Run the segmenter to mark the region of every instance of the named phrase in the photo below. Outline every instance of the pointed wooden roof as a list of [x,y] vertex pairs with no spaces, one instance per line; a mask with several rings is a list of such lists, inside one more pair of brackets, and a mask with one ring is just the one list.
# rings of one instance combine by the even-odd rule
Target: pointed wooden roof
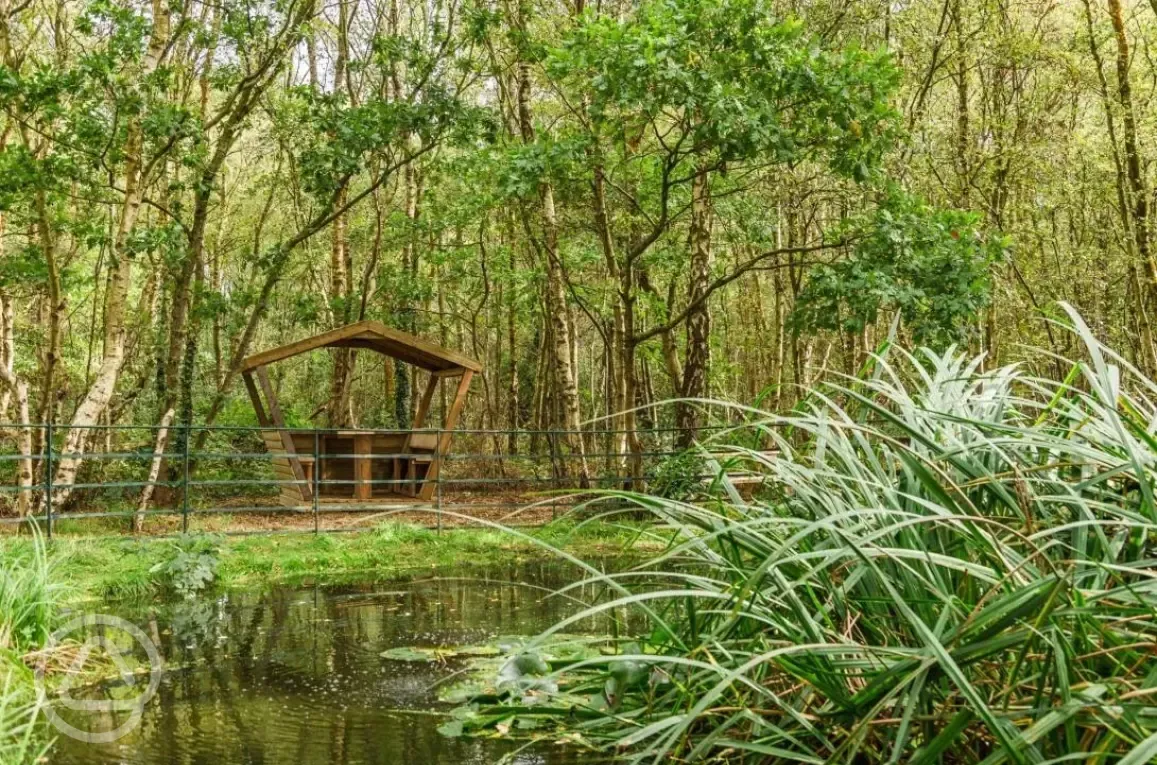
[[471,358],[404,332],[390,328],[377,321],[366,320],[351,324],[251,355],[243,360],[240,371],[246,372],[262,366],[323,347],[346,347],[372,350],[432,372],[450,373],[467,370],[481,372],[482,366]]

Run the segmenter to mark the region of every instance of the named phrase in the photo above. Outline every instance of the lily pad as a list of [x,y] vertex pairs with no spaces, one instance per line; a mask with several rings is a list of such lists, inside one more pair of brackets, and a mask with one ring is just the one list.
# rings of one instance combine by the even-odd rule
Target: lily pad
[[464,730],[463,721],[459,719],[452,719],[437,727],[437,731],[443,736],[450,738],[456,738],[462,736]]
[[496,693],[493,684],[480,679],[471,679],[452,684],[440,686],[438,690],[438,700],[443,703],[458,704],[464,704],[482,695]]
[[498,656],[503,653],[497,646],[491,645],[470,645],[456,647],[454,651],[456,655],[476,657],[489,657]]
[[446,658],[438,649],[409,647],[395,647],[382,652],[380,656],[388,660],[418,663],[429,663]]

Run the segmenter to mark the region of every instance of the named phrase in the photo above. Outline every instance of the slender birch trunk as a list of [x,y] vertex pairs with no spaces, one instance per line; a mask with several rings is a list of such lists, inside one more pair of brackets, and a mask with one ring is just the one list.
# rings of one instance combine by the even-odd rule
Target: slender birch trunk
[[[4,389],[0,405],[0,419],[6,419],[10,404],[15,403],[17,424],[30,425],[28,384],[16,374],[14,365],[15,357],[14,328],[15,313],[12,298],[0,291],[0,383]],[[26,515],[31,507],[31,488],[33,480],[32,453],[32,427],[17,427],[15,435],[19,458],[17,468],[17,492],[14,504],[18,515]],[[4,218],[0,213],[0,262],[3,258],[2,246],[4,229]]]
[[[106,288],[104,319],[104,349],[102,361],[92,384],[77,409],[66,433],[55,481],[61,488],[58,497],[62,504],[66,501],[83,457],[90,429],[98,422],[112,398],[125,356],[126,329],[125,319],[132,264],[126,245],[138,217],[144,193],[142,171],[144,166],[142,114],[137,113],[127,127],[123,181],[124,195],[114,236]],[[152,0],[153,26],[148,49],[143,66],[142,80],[152,73],[160,63],[169,34],[169,5],[163,0]]]
[[[164,459],[164,454],[169,438],[169,429],[175,414],[175,409],[171,407],[164,414],[161,419],[154,448],[154,454],[150,466],[150,470],[138,504],[137,510],[133,518],[132,531],[138,534],[143,531],[145,513],[155,491],[156,485]],[[188,438],[187,432],[184,437]]]
[[[556,214],[553,184],[545,178],[539,186],[539,198],[542,232],[542,246],[546,272],[546,308],[552,331],[551,349],[555,381],[565,433],[563,440],[567,447],[568,457],[577,458],[580,486],[588,487],[590,474],[580,434],[581,417],[575,371],[572,363],[573,327],[567,306],[566,291],[559,249],[559,228]],[[531,87],[528,62],[520,60],[518,64],[518,109],[520,133],[524,143],[531,143],[535,139],[530,107]],[[519,2],[517,23],[522,30],[526,28],[526,8]]]

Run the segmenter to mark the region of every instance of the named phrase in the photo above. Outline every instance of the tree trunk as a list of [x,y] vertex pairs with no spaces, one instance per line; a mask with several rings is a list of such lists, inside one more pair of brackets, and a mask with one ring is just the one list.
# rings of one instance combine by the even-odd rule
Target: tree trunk
[[[408,273],[411,287],[416,282],[419,268],[416,228],[421,212],[419,202],[421,190],[417,168],[407,164],[403,174],[405,215],[409,225],[401,255],[403,269]],[[396,425],[400,428],[408,428],[412,420],[414,379],[412,375],[413,370],[398,359],[395,365],[395,375],[396,379],[394,409]],[[400,320],[406,330],[414,334],[417,330],[416,309],[410,302],[413,296],[407,296],[405,304],[399,313]]]
[[[777,412],[782,409],[785,401],[784,394],[786,355],[785,335],[786,331],[786,300],[782,269],[777,268],[773,276],[775,324],[776,329],[775,340],[775,374],[774,378],[775,392],[775,408]],[[783,246],[783,228],[782,207],[777,205],[776,214],[776,247],[781,250]]]
[[[517,296],[514,283],[507,287],[507,340],[509,359],[508,403],[508,426],[510,430],[507,440],[507,452],[512,455],[518,453],[517,431],[520,425],[520,412],[518,366],[518,357],[516,341],[516,328]],[[516,273],[515,247],[511,241],[509,251],[511,274]]]
[[[336,217],[332,224],[330,259],[330,300],[337,323],[341,325],[348,324],[352,316],[352,259],[348,239],[348,216],[343,214]],[[327,423],[330,428],[351,427],[354,423],[351,398],[351,387],[356,356],[350,348],[337,348],[332,351],[332,366],[330,395],[327,407]],[[349,23],[349,2],[340,0],[338,4],[337,53],[335,60],[333,90],[336,95],[345,89],[352,104],[352,94],[347,77],[349,53],[348,35]],[[338,201],[339,206],[346,202],[344,192]]]
[[609,393],[607,405],[609,426],[614,432],[610,451],[615,457],[615,463],[622,467],[631,440],[630,433],[634,426],[635,419],[626,413],[632,406],[627,396],[625,371],[627,334],[625,326],[625,297],[622,291],[622,276],[607,210],[604,169],[600,163],[594,167],[592,185],[596,226],[607,270],[617,293],[613,305],[613,314],[607,342],[606,370]]
[[37,234],[46,265],[47,336],[43,354],[38,418],[41,423],[55,422],[57,391],[56,371],[61,357],[61,336],[62,318],[65,314],[66,305],[61,286],[60,268],[56,256],[56,241],[44,191],[40,190],[36,195],[36,220]]
[[[125,317],[132,263],[126,246],[128,238],[135,225],[143,197],[143,137],[142,116],[138,115],[128,124],[125,151],[125,166],[123,178],[124,195],[110,257],[104,312],[104,349],[102,361],[94,380],[76,412],[66,433],[55,481],[62,488],[58,495],[61,505],[67,500],[87,442],[90,428],[97,423],[112,398],[125,355]],[[153,24],[148,51],[143,66],[145,78],[156,70],[164,52],[169,33],[169,7],[165,0],[152,0]]]
[[[0,383],[4,389],[3,399],[0,399],[0,419],[6,419],[10,402],[15,401],[17,423],[25,425],[30,425],[28,384],[16,375],[14,365],[15,346],[14,341],[14,308],[12,298],[0,292]],[[32,460],[32,427],[18,427],[15,434],[19,458],[17,468],[17,491],[15,502],[17,514],[22,516],[27,514],[31,506],[31,488],[33,479]],[[3,214],[0,212],[0,248],[3,242]],[[0,262],[4,252],[0,249]]]
[[1130,185],[1118,139],[1115,112],[1105,71],[1105,65],[1099,49],[1094,24],[1091,0],[1083,0],[1087,36],[1097,78],[1102,105],[1105,115],[1106,131],[1115,171],[1116,210],[1125,234],[1126,248],[1130,256],[1127,272],[1131,275],[1127,282],[1125,305],[1131,307],[1127,319],[1133,330],[1133,363],[1143,367],[1147,364],[1154,364],[1154,349],[1145,308],[1145,290],[1131,290],[1136,281],[1133,277],[1138,257],[1136,250],[1137,239],[1133,227],[1133,213],[1130,202]]
[[578,459],[579,485],[584,488],[589,486],[589,471],[581,437],[581,417],[575,371],[572,363],[573,327],[567,308],[566,294],[558,248],[558,226],[555,209],[552,183],[546,182],[541,187],[544,253],[547,261],[546,266],[547,307],[552,327],[552,347],[557,391],[563,416],[564,438],[568,451],[566,456]]
[[698,301],[700,305],[687,316],[687,340],[682,381],[681,401],[677,403],[676,412],[679,446],[688,446],[697,438],[701,408],[685,399],[705,398],[710,349],[710,334],[711,324],[708,303],[704,298],[709,287],[710,277],[710,193],[708,172],[701,167],[692,181],[692,202],[689,238],[690,254],[690,267],[688,301],[693,305]]
[[[589,486],[589,471],[579,432],[581,425],[578,391],[571,356],[573,327],[570,321],[558,244],[558,227],[552,183],[544,178],[539,187],[539,199],[541,212],[543,253],[546,271],[546,308],[552,331],[551,349],[556,391],[561,409],[564,438],[570,456],[578,458],[580,487]],[[535,139],[530,107],[531,87],[528,62],[520,56],[517,68],[517,90],[518,122],[522,140],[527,144],[532,143]],[[519,2],[516,22],[521,30],[526,30],[526,10],[524,2]]]
[[957,48],[956,63],[956,70],[953,75],[956,81],[957,109],[955,166],[957,177],[957,207],[968,210],[970,202],[970,173],[969,148],[970,144],[968,70],[966,43],[967,38],[963,26],[963,17],[962,0],[954,0],[952,6],[952,17]]
[[1145,295],[1141,297],[1150,309],[1157,306],[1157,262],[1151,253],[1149,223],[1149,195],[1143,172],[1143,160],[1138,140],[1138,133],[1129,74],[1130,64],[1130,53],[1120,0],[1109,0],[1108,7],[1114,31],[1117,51],[1116,61],[1117,95],[1122,114],[1125,171],[1128,183],[1129,204],[1132,220],[1132,232],[1138,257],[1147,276]]
[[[162,417],[159,426],[149,473],[138,504],[137,510],[133,517],[132,529],[137,535],[143,531],[145,514],[156,487],[156,482],[160,474],[164,454],[169,438],[169,429],[175,414],[175,409],[169,408]],[[184,439],[188,438],[189,433],[185,432]]]
[[620,343],[621,353],[619,367],[622,380],[622,396],[623,426],[627,439],[627,445],[630,456],[628,463],[628,478],[623,482],[626,489],[644,490],[642,459],[643,445],[638,430],[637,400],[638,396],[638,379],[635,358],[636,343],[635,336],[635,311],[636,299],[633,267],[629,264],[620,270],[618,293],[622,314],[622,339]]
[[[330,272],[330,297],[335,323],[339,325],[349,324],[351,317],[351,275],[349,269],[350,262],[347,236],[346,215],[336,217],[331,227]],[[352,426],[353,422],[350,395],[350,389],[353,373],[353,354],[350,348],[336,348],[331,351],[332,363],[330,393],[327,405],[327,425],[332,428],[342,428]],[[344,203],[344,198],[339,200],[339,204]]]

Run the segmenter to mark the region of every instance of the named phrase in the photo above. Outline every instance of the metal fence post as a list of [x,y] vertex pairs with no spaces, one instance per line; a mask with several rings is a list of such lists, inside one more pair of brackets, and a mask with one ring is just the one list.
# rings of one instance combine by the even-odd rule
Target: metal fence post
[[[449,455],[448,452],[439,456],[439,463],[435,481],[437,533],[441,534],[443,525],[442,508],[442,482],[443,474],[447,459]],[[440,446],[442,442],[443,435],[441,429],[439,429],[436,443]]]
[[318,430],[313,430],[313,455],[312,478],[311,495],[312,493],[312,506],[314,525],[314,533],[319,534],[319,521],[320,503],[319,499],[320,485],[320,451],[319,444],[320,440]]
[[182,520],[182,533],[188,534],[189,495],[190,467],[190,450],[189,446],[191,435],[191,425],[186,422],[183,426],[183,433],[182,456],[183,463]]
[[45,443],[44,454],[45,458],[44,483],[47,539],[52,540],[53,473],[52,461],[53,445],[53,427],[50,419],[45,425]]
[[565,459],[559,446],[558,431],[552,430],[548,434],[548,441],[551,457],[553,480],[552,484],[551,513],[552,521],[557,519],[557,492],[562,485],[562,481],[567,475]]

